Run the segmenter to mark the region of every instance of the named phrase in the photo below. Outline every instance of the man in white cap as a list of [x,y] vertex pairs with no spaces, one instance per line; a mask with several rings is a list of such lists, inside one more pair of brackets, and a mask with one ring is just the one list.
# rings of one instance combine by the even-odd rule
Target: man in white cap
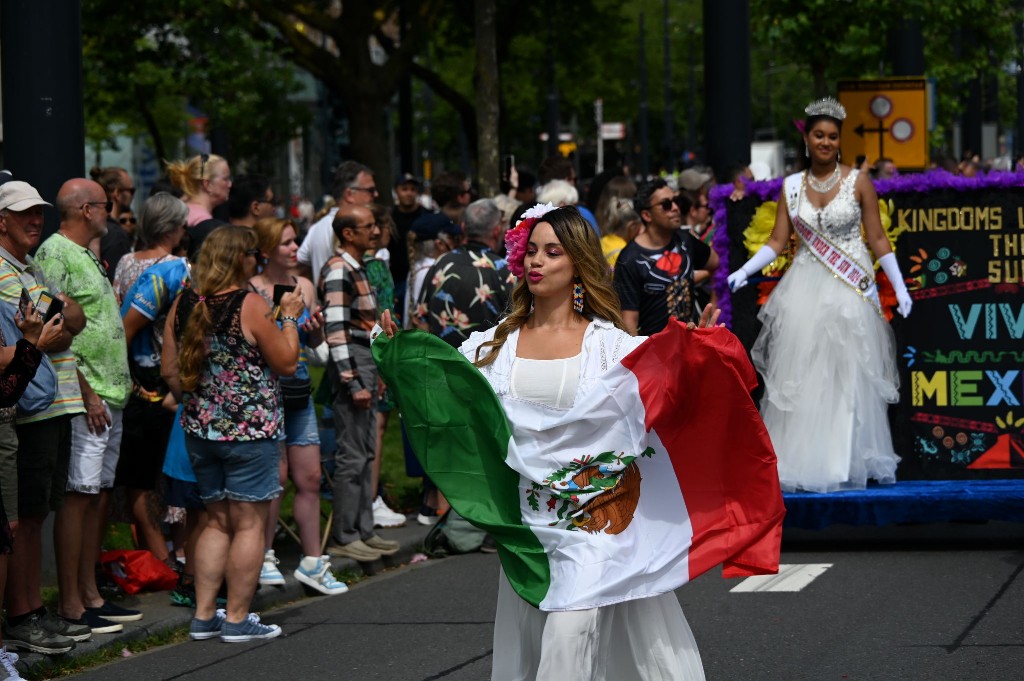
[[43,227],[43,207],[52,205],[43,200],[35,188],[23,181],[11,180],[0,186],[0,300],[16,306],[24,289],[36,303],[43,291],[63,302],[64,332],[57,346],[46,350],[57,372],[56,396],[50,407],[39,413],[18,417],[15,428],[18,442],[16,485],[1,478],[5,507],[13,520],[17,516],[18,547],[10,557],[6,594],[7,615],[2,634],[8,646],[47,654],[61,654],[74,647],[76,641],[90,639],[91,629],[84,625],[71,625],[44,608],[41,595],[42,528],[48,513],[62,508],[70,454],[71,418],[85,412],[78,380],[75,358],[69,350],[73,336],[82,331],[86,323],[81,307],[48,282],[29,254],[39,243]]

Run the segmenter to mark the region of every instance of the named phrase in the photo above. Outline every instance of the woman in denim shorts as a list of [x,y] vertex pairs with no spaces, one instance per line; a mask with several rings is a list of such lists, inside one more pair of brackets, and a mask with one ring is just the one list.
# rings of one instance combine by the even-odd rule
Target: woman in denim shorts
[[[278,437],[281,420],[277,375],[289,376],[297,370],[299,349],[298,320],[305,307],[299,291],[290,291],[281,298],[281,328],[276,324],[264,299],[248,289],[248,280],[254,275],[259,253],[255,232],[244,227],[222,226],[211,232],[204,242],[192,274],[193,287],[182,292],[169,313],[162,356],[162,374],[183,407],[181,422],[186,438],[186,447],[209,518],[195,545],[196,610],[189,633],[194,640],[218,637],[227,642],[274,638],[282,632],[276,625],[266,626],[247,610],[256,589],[263,552],[263,540],[270,502],[282,492],[278,480]],[[216,611],[216,594],[225,577],[228,585],[227,610],[223,615]]]
[[[292,274],[298,263],[297,229],[290,220],[269,217],[259,219],[254,226],[263,262],[262,271],[250,280],[249,285],[273,307],[275,288],[280,286],[297,287],[301,293],[307,309],[299,319],[300,363],[294,375],[280,380],[284,413],[285,456],[280,459],[279,478],[282,485],[286,483],[289,473],[296,489],[293,510],[303,554],[293,575],[298,581],[327,596],[347,592],[348,586],[334,578],[329,562],[320,552],[320,492],[321,470],[319,429],[316,411],[311,398],[311,385],[308,364],[311,353],[318,364],[326,363],[328,350],[322,331],[323,314],[316,308],[316,291],[311,280]],[[263,585],[284,585],[285,579],[277,566],[278,561],[272,546],[280,508],[280,498],[271,503],[266,531],[264,559],[259,581]]]

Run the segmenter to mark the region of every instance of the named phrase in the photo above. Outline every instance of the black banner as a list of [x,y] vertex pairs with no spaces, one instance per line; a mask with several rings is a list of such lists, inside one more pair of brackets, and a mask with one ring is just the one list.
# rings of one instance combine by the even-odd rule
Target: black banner
[[1024,299],[1021,280],[1024,267],[1024,188],[992,190],[945,191],[899,194],[891,197],[893,226],[905,230],[898,239],[897,257],[914,296],[914,311],[906,321],[894,324],[898,332],[901,374],[901,401],[893,427],[898,452],[905,457],[897,474],[903,478],[955,479],[977,477],[1016,477],[1024,473]]

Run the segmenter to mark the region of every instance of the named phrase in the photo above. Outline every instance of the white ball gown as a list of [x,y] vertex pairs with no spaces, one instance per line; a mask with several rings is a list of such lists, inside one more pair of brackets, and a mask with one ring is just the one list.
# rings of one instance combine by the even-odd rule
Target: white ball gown
[[[822,492],[865,488],[868,479],[893,484],[899,458],[894,452],[887,417],[887,404],[898,400],[898,377],[895,356],[895,339],[889,324],[869,302],[836,276],[802,244],[790,267],[759,313],[762,329],[752,349],[752,360],[766,383],[760,410],[777,454],[780,481],[784,490]],[[820,211],[807,198],[806,182],[800,189],[798,215],[808,224],[814,226],[870,272],[873,262],[861,235],[861,209],[853,194],[858,171],[853,169],[842,181],[838,195]]]

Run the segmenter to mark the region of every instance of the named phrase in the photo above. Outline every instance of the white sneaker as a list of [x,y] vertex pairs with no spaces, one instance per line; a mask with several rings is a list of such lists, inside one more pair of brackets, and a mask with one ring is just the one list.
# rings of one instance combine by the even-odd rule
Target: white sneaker
[[13,664],[18,660],[18,656],[13,653],[8,653],[5,648],[0,648],[0,674],[5,674],[3,681],[25,681]]
[[269,549],[265,551],[264,561],[261,568],[259,580],[259,584],[266,586],[271,586],[284,585],[285,581],[284,577],[277,566],[279,561],[276,557],[273,549]]
[[320,557],[315,568],[307,571],[302,566],[301,559],[299,565],[295,570],[293,574],[297,581],[326,595],[334,595],[344,593],[349,590],[347,584],[336,579],[330,569],[329,555]]
[[387,528],[400,527],[404,525],[407,519],[405,515],[394,511],[388,507],[381,496],[377,496],[373,503],[374,526]]
[[437,524],[439,517],[435,515],[433,516],[429,516],[421,513],[417,515],[417,522],[421,525],[428,526],[432,526]]

